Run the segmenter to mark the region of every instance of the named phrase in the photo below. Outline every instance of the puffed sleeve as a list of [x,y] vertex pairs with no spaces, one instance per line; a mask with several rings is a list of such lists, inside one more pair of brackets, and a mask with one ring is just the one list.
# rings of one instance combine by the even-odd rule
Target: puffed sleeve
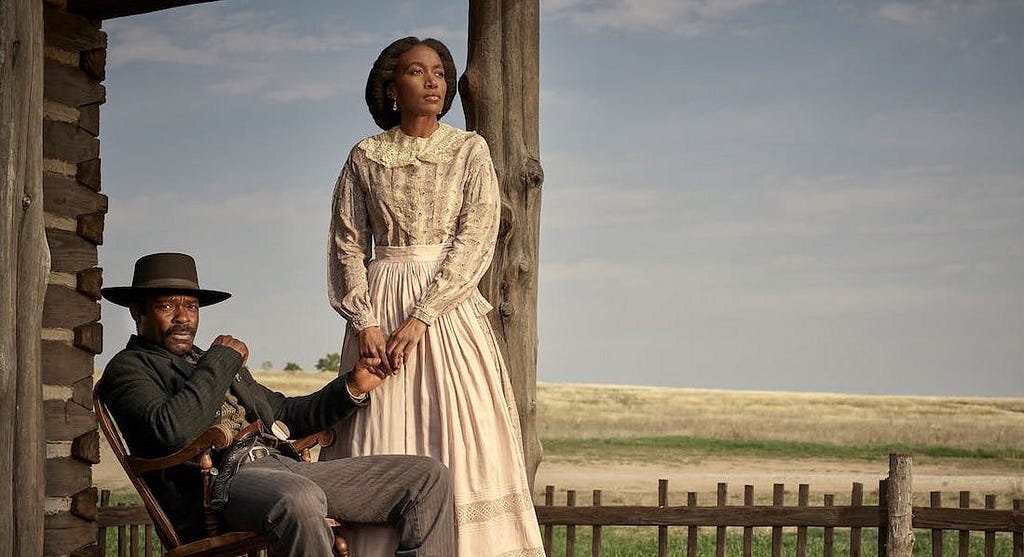
[[372,234],[369,227],[364,188],[360,182],[358,170],[354,161],[357,149],[353,149],[337,180],[332,203],[332,217],[329,234],[328,273],[328,295],[332,307],[358,331],[367,327],[380,325],[370,305],[367,278],[367,266],[371,256]]
[[441,315],[451,310],[475,293],[478,283],[490,265],[500,221],[500,196],[498,182],[486,142],[478,135],[467,141],[472,143],[466,151],[466,171],[463,186],[463,198],[452,247],[434,278],[415,306],[412,315],[430,325]]

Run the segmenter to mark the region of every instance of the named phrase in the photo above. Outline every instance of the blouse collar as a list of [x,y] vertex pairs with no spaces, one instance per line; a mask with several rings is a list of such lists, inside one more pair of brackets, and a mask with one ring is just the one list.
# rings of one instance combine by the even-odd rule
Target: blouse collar
[[409,165],[418,166],[423,163],[443,164],[451,162],[461,147],[475,133],[461,130],[441,122],[438,128],[428,137],[424,138],[405,135],[398,126],[363,140],[357,146],[364,151],[368,158],[387,168],[394,168]]

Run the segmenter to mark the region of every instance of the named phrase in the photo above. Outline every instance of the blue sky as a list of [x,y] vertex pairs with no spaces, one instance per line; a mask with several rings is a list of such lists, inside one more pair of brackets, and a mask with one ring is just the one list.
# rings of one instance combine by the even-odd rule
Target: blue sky
[[[538,375],[541,381],[635,384],[710,388],[896,394],[1024,396],[1024,1],[869,2],[754,0],[549,0],[541,3],[541,159],[545,172],[541,242]],[[250,344],[252,367],[296,361],[309,370],[320,355],[338,350],[344,323],[327,304],[325,251],[331,189],[350,146],[375,130],[361,97],[366,75],[379,49],[401,35],[433,36],[447,42],[461,71],[467,55],[465,2],[225,1],[105,22],[110,44],[102,127],[103,187],[111,202],[100,260],[107,286],[129,284],[134,259],[152,251],[185,251],[198,258],[202,284],[236,294],[229,302],[204,310],[198,342],[204,346],[218,333],[231,333]],[[128,313],[104,301],[105,363],[132,330]],[[446,121],[463,126],[458,98]]]

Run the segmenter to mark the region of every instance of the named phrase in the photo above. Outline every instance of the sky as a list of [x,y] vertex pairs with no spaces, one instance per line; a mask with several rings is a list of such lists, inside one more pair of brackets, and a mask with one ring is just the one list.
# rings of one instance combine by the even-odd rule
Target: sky
[[[544,169],[538,299],[539,381],[754,390],[960,396],[1024,396],[1024,2],[995,0],[896,2],[816,0],[546,0],[541,3],[540,159]],[[218,333],[232,334],[249,344],[251,368],[295,362],[310,370],[322,355],[338,351],[345,321],[326,302],[326,254],[331,192],[347,153],[360,138],[377,132],[361,96],[372,60],[393,39],[409,35],[439,38],[450,47],[460,72],[466,61],[467,2],[225,0],[104,22],[110,43],[101,128],[104,193],[111,199],[100,260],[106,286],[129,285],[135,258],[155,251],[182,251],[196,256],[202,286],[232,292],[234,298],[203,310],[197,344],[205,347]],[[126,310],[103,301],[104,365],[134,329]],[[465,126],[458,97],[445,122]]]

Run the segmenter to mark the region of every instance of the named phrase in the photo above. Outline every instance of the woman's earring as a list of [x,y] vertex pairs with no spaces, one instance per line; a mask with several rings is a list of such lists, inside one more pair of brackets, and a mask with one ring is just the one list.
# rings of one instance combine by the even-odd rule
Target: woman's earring
[[392,109],[394,112],[398,112],[399,110],[399,105],[398,107],[397,99],[394,99],[393,102]]

